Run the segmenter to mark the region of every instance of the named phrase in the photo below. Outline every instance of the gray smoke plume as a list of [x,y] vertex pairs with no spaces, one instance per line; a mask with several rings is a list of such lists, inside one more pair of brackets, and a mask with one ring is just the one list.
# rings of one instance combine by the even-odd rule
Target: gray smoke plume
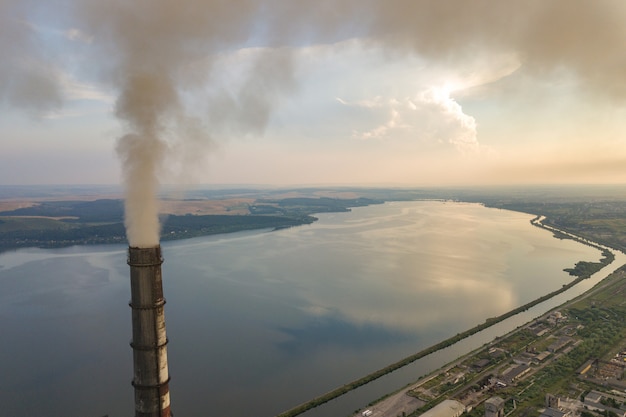
[[[312,1],[274,0],[106,0],[67,0],[60,3],[68,10],[73,27],[93,40],[90,46],[93,53],[88,70],[99,75],[104,84],[119,92],[115,112],[127,129],[117,148],[123,162],[127,187],[127,220],[129,241],[132,246],[151,246],[158,243],[157,191],[159,173],[173,137],[184,139],[185,123],[190,120],[207,120],[210,134],[225,129],[242,134],[262,132],[269,119],[274,103],[295,87],[293,50],[303,45],[358,39],[364,45],[389,51],[390,59],[402,54],[418,54],[423,58],[460,66],[464,58],[478,54],[515,53],[521,65],[519,71],[532,77],[553,78],[564,71],[575,78],[583,89],[604,97],[623,100],[626,95],[626,51],[623,47],[626,31],[626,3],[621,0],[538,0],[518,1],[464,0],[318,0]],[[7,105],[25,108],[48,108],[60,102],[59,88],[53,71],[45,70],[46,56],[32,37],[36,35],[29,25],[29,11],[54,2],[0,0],[0,51],[4,60],[0,70],[0,97]],[[257,55],[243,82],[236,88],[214,84],[213,63],[221,53],[245,47],[256,51]],[[182,96],[206,94],[205,115],[190,111]]]
[[508,1],[470,0],[461,2],[430,0],[392,0],[383,2],[374,2],[376,18],[369,32],[373,40],[384,47],[399,50],[410,50],[424,56],[439,60],[447,60],[453,63],[478,52],[515,52],[523,65],[522,70],[536,76],[549,76],[557,70],[569,71],[577,77],[582,87],[603,94],[623,99],[626,95],[626,53],[623,47],[623,41],[626,35],[626,27],[623,23],[626,16],[626,3],[618,0],[602,0],[589,2],[584,0],[531,0],[522,2]]
[[[262,4],[254,1],[221,2],[184,1],[175,3],[168,0],[128,2],[124,1],[92,2],[81,10],[82,22],[94,37],[94,44],[110,59],[104,74],[113,87],[120,91],[116,106],[116,115],[127,124],[129,133],[120,138],[117,149],[123,164],[126,186],[126,220],[128,240],[131,246],[149,247],[159,243],[158,207],[157,203],[158,177],[168,145],[168,139],[187,131],[188,112],[181,100],[181,93],[201,87],[210,75],[212,56],[234,44],[247,42],[254,17],[260,13]],[[290,78],[282,68],[289,68],[289,58],[283,59],[279,69],[275,64],[275,51],[261,52],[244,88],[236,95],[221,94],[208,105],[214,124],[227,124],[261,132],[267,122],[274,94],[281,91]],[[187,78],[192,71],[199,79]]]

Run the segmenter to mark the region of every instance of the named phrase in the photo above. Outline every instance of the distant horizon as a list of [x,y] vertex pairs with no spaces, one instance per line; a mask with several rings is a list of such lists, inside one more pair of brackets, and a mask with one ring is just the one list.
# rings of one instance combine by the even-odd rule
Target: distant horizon
[[[513,196],[519,193],[529,193],[526,197],[547,198],[544,193],[551,192],[552,197],[626,199],[626,184],[561,184],[476,185],[416,186],[386,185],[313,185],[218,184],[195,184],[186,186],[174,185],[162,185],[157,192],[158,200],[182,200],[190,198],[219,199],[245,192],[251,197],[257,192],[259,196],[265,193],[299,192],[303,195],[315,197],[326,191],[335,195],[345,192],[356,194],[360,192],[366,196],[371,192],[412,192],[441,193],[443,198],[448,198],[456,192],[463,193],[454,197],[462,199],[464,193],[471,197],[473,193],[490,195]],[[32,200],[78,199],[84,198],[89,200],[110,198],[126,200],[126,191],[122,184],[0,184],[0,201]],[[209,195],[193,195],[202,191],[216,193],[213,197]]]
[[[164,183],[159,186],[166,188],[220,188],[224,187],[247,188],[273,188],[277,189],[288,188],[404,188],[408,189],[421,188],[504,188],[549,187],[615,187],[626,186],[626,182],[619,182],[611,183],[607,182],[587,183],[586,182],[556,183],[544,182],[546,183],[514,183],[510,184],[492,183],[466,184],[442,184],[438,185],[434,184],[417,184],[413,185],[400,183],[394,184],[368,183],[357,183],[353,184],[345,183],[336,183],[318,184],[314,183],[306,184],[276,184],[254,183],[196,183],[186,184]],[[10,183],[0,184],[0,187],[110,187],[125,188],[123,183]]]

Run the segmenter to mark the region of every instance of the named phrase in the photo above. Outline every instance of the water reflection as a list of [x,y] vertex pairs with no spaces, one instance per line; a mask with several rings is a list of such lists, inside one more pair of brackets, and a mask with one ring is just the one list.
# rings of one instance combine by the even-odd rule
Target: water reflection
[[[176,414],[200,415],[210,408],[217,415],[242,416],[251,414],[268,417],[354,379],[557,288],[572,279],[562,270],[580,260],[597,261],[601,252],[572,241],[556,241],[549,232],[530,226],[529,215],[485,208],[479,205],[433,202],[406,202],[356,208],[350,213],[323,213],[315,224],[276,232],[250,232],[164,243],[164,275],[173,409]],[[0,401],[9,415],[127,415],[132,408],[130,326],[129,294],[125,248],[118,246],[68,248],[60,250],[22,250],[0,255],[0,334],[11,343],[0,344]]]

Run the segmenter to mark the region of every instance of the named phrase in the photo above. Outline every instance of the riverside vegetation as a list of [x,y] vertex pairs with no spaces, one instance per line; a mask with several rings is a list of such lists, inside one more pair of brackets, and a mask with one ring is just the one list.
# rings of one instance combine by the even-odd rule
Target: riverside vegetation
[[[626,345],[626,322],[622,319],[626,313],[626,306],[623,301],[626,294],[626,270],[623,266],[585,294],[561,307],[558,315],[553,312],[543,316],[503,338],[498,339],[481,349],[440,371],[432,378],[426,378],[424,383],[408,392],[421,400],[423,405],[406,416],[417,416],[448,397],[471,405],[468,417],[482,417],[484,413],[484,400],[497,395],[506,401],[505,412],[512,417],[538,415],[545,406],[546,394],[567,400],[577,408],[580,415],[588,417],[610,416],[616,415],[610,408],[623,409],[626,405],[621,403],[614,407],[615,400],[608,395],[611,389],[624,390],[624,353]],[[537,358],[541,352],[545,352],[542,358],[532,360],[528,373],[507,384],[499,384],[493,381],[503,381],[503,370],[512,366],[522,358]],[[592,391],[607,392],[607,399],[603,404],[608,405],[605,410],[590,411],[583,404],[586,394]],[[450,378],[461,372],[464,376],[453,384]],[[479,370],[474,367],[479,360],[485,361]],[[554,347],[555,342],[563,340],[562,346]]]
[[[510,191],[494,190],[395,190],[362,189],[351,191],[360,197],[348,199],[311,197],[281,198],[259,198],[247,206],[248,215],[168,215],[162,230],[162,240],[185,238],[218,233],[264,228],[273,229],[311,223],[316,219],[311,215],[318,212],[347,211],[351,207],[394,200],[441,199],[482,203],[486,206],[530,213],[544,217],[542,226],[556,228],[602,244],[611,248],[626,250],[626,200],[613,190],[598,198],[596,189],[593,197],[567,190],[554,193],[535,189]],[[93,201],[63,201],[43,202],[32,207],[0,212],[0,250],[31,246],[48,247],[100,243],[125,243],[123,224],[123,204],[121,200],[97,200]],[[610,251],[603,249],[603,257],[600,262],[580,262],[565,271],[578,277],[560,289],[501,316],[489,320],[442,342],[280,415],[285,417],[297,415],[447,346],[564,291],[612,260]],[[617,318],[626,313],[620,306],[612,307],[616,311],[598,310],[595,304],[590,306],[582,304],[572,313],[578,318],[595,320],[600,333],[613,332],[605,341],[621,340],[623,329],[611,321],[613,327],[605,329],[609,322],[609,312]],[[579,356],[601,356],[608,345],[600,343],[598,337],[591,337],[589,342],[584,339],[585,350],[576,349]],[[570,371],[580,358],[576,356],[569,365],[557,369]],[[421,407],[422,411],[435,404],[431,402]],[[549,380],[559,372],[541,378]],[[534,392],[530,386],[524,392]],[[568,236],[554,235],[561,238],[572,238]]]
[[[553,297],[566,291],[613,261],[615,256],[607,249],[602,250],[603,258],[598,262],[578,262],[574,268],[566,268],[565,271],[577,277],[560,288],[521,306],[496,317],[489,318],[484,322],[467,330],[418,352],[390,365],[349,383],[280,414],[276,417],[294,417],[343,395],[375,380],[410,364],[422,358],[452,345],[487,328],[492,326],[531,308]],[[431,408],[438,402],[427,402],[421,411]],[[439,401],[446,398],[438,398]]]
[[[228,190],[192,190],[188,192],[188,201],[217,201],[237,197],[245,197],[249,202],[232,208],[232,212],[216,215],[167,215],[162,220],[162,240],[182,239],[206,235],[267,228],[274,229],[309,224],[315,221],[314,213],[347,211],[354,207],[393,201],[432,199],[480,203],[490,207],[522,212],[545,217],[544,224],[626,252],[626,186],[588,187],[553,187],[385,189],[379,188],[354,188],[266,190],[240,189]],[[74,189],[60,190],[55,188],[52,194],[37,186],[34,206],[0,212],[0,251],[24,247],[56,247],[85,244],[126,243],[123,221],[123,201],[119,199],[100,199],[95,201],[67,200],[51,201],[51,196],[73,195]],[[14,187],[3,190],[0,186],[0,201],[28,197],[28,192]],[[320,193],[336,197],[319,197]],[[89,191],[81,187],[80,192]],[[46,197],[38,201],[37,196]],[[98,193],[96,188],[91,194]]]
[[[123,222],[123,201],[116,199],[101,199],[93,201],[50,201],[42,202],[30,207],[0,212],[0,251],[25,247],[40,247],[44,248],[91,244],[126,243],[125,229]],[[324,198],[287,198],[283,199],[260,199],[246,208],[249,214],[243,215],[168,215],[162,219],[161,240],[183,239],[208,235],[259,229],[278,229],[308,224],[316,220],[312,213],[349,211],[351,207],[380,203],[383,201],[366,198],[346,199]]]

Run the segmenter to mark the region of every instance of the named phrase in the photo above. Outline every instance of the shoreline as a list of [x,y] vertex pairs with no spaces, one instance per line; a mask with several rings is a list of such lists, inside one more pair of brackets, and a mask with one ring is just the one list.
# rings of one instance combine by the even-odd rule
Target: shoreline
[[[288,411],[278,415],[279,417],[288,416],[295,416],[334,399],[371,382],[383,376],[400,369],[424,357],[453,345],[473,335],[491,327],[507,319],[527,310],[552,298],[570,289],[585,279],[583,278],[577,278],[568,283],[561,288],[547,294],[508,312],[496,317],[486,319],[485,322],[471,328],[421,351],[402,360],[394,363],[365,377],[344,385],[338,389],[342,392],[327,399],[328,393],[320,397],[317,397],[312,400],[318,402],[314,407],[303,409],[294,414],[290,414],[294,409]],[[538,219],[542,216],[536,216],[530,223],[536,226],[541,227],[552,232],[557,238],[555,231],[567,235],[566,238],[578,241],[579,243],[590,244],[587,240],[550,227],[542,224],[536,224],[532,222]],[[444,202],[448,200],[428,199],[413,200],[416,201],[433,201]],[[488,208],[492,208],[483,203],[471,202],[464,202],[468,204],[478,204]],[[591,244],[596,248],[602,251],[605,248],[598,244]],[[516,210],[504,209],[510,211],[527,214]],[[183,238],[175,240],[185,240],[189,238]],[[388,203],[399,200],[389,200]],[[229,234],[227,233],[217,233],[220,234]],[[248,229],[249,232],[254,229]],[[329,392],[333,393],[337,390]]]
[[[405,367],[422,358],[451,346],[478,333],[547,301],[565,292],[594,274],[600,272],[615,261],[615,255],[612,251],[620,252],[616,249],[608,248],[598,243],[540,223],[546,216],[537,215],[530,221],[533,226],[542,228],[553,233],[556,238],[572,239],[582,244],[591,246],[601,251],[611,262],[606,263],[598,270],[588,276],[580,276],[558,289],[496,317],[486,319],[483,323],[477,325],[403,359],[335,389],[315,398],[276,415],[275,417],[295,417],[340,397],[358,388],[374,381],[386,375]],[[370,405],[378,403],[382,399],[371,401]],[[394,394],[393,392],[382,397],[383,399]],[[605,253],[610,253],[613,258],[608,258]],[[589,293],[593,287],[581,295]],[[556,233],[560,233],[564,237],[559,237]],[[465,357],[472,352],[460,356]],[[418,384],[416,381],[410,385]],[[455,362],[458,358],[449,363]]]
[[[575,297],[549,309],[531,320],[513,329],[502,336],[498,336],[491,341],[468,352],[451,361],[447,362],[435,369],[423,375],[417,380],[406,385],[377,399],[370,402],[367,406],[369,408],[376,408],[379,412],[382,407],[385,411],[391,408],[396,408],[404,406],[407,400],[402,396],[407,396],[407,392],[420,387],[436,377],[443,372],[448,371],[469,358],[485,350],[486,346],[493,346],[506,339],[525,329],[534,322],[557,311],[577,303],[602,291],[608,286],[612,285],[613,282],[604,282],[626,265],[624,264],[611,272],[592,287],[583,293]],[[352,414],[352,417],[359,417],[360,411]],[[386,405],[381,407],[381,403]]]

